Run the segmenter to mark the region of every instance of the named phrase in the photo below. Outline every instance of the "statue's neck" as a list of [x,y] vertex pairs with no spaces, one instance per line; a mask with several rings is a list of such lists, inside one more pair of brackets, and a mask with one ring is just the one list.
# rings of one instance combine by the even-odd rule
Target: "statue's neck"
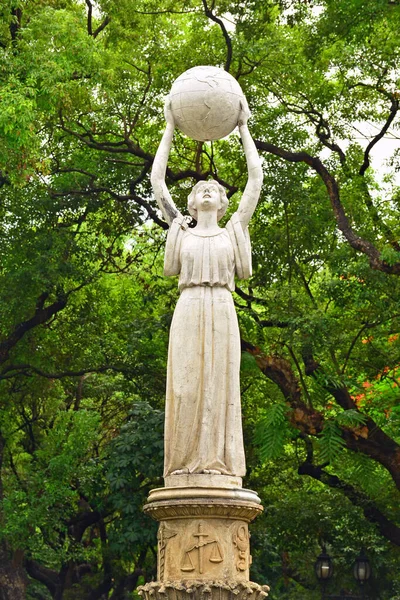
[[197,218],[197,224],[195,228],[198,233],[207,233],[211,234],[216,232],[220,229],[218,225],[217,216],[217,211],[198,211]]

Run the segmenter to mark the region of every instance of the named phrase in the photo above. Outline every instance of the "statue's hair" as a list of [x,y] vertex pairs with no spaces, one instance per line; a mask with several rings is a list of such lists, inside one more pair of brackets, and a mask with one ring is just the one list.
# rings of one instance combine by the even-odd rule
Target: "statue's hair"
[[206,183],[215,185],[218,189],[220,194],[220,207],[218,210],[217,217],[218,221],[223,217],[226,212],[228,205],[228,199],[224,187],[215,180],[208,180],[210,181],[201,180],[195,184],[190,193],[188,197],[188,210],[191,216],[197,221],[197,210],[194,205],[195,197],[198,187]]

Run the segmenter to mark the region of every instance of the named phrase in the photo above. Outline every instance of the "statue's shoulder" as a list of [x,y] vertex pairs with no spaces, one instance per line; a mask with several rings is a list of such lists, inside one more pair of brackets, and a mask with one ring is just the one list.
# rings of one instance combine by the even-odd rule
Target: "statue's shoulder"
[[188,227],[188,225],[191,219],[179,213],[173,220],[170,226],[167,237],[164,259],[164,275],[168,276],[172,275],[176,275],[180,273],[181,264],[180,263],[180,250],[183,237]]
[[176,233],[178,231],[176,230],[181,230],[186,231],[188,228],[189,224],[191,221],[191,217],[185,216],[180,213],[179,213],[173,220],[170,226],[169,231],[170,233],[173,229]]

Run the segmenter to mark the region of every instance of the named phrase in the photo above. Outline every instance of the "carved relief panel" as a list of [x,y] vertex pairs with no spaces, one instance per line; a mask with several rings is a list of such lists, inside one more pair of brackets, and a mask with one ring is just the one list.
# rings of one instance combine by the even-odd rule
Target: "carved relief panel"
[[251,562],[248,527],[246,522],[231,519],[213,518],[195,519],[176,519],[161,522],[159,530],[159,580],[164,581],[195,579],[215,580],[222,579],[239,580],[246,581],[249,577],[249,567]]
[[183,573],[191,573],[196,571],[201,575],[210,570],[209,563],[216,564],[223,562],[224,558],[220,541],[210,529],[208,534],[207,529],[205,524],[199,521],[197,531],[192,534],[195,542],[184,548],[182,558],[180,569]]
[[248,571],[251,564],[250,545],[250,535],[248,531],[248,527],[246,523],[236,523],[232,536],[232,540],[235,551],[235,563],[237,571],[242,572]]
[[161,522],[159,527],[158,534],[158,579],[163,580],[164,578],[165,568],[166,548],[169,540],[177,535],[178,532],[169,527],[165,522]]

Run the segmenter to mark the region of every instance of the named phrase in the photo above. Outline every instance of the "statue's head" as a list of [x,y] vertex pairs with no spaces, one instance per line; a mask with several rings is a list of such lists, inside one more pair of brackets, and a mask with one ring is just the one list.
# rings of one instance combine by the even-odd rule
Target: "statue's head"
[[206,192],[209,188],[212,193],[216,191],[219,196],[219,205],[217,208],[217,216],[218,222],[223,217],[227,209],[228,201],[224,187],[214,180],[207,181],[199,181],[192,189],[188,197],[188,210],[191,216],[197,221],[197,202],[202,191]]

